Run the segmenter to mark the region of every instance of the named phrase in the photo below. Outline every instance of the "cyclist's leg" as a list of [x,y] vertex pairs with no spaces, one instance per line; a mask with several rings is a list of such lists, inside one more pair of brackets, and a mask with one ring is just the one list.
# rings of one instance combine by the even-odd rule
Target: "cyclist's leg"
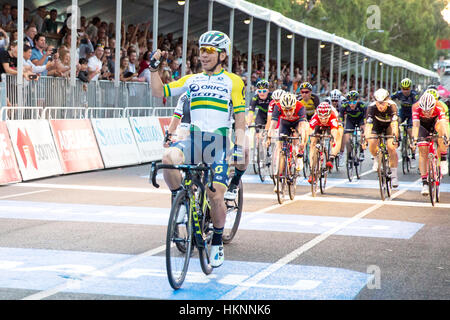
[[422,195],[426,196],[429,194],[428,181],[427,182],[428,174],[427,162],[428,160],[428,144],[424,139],[429,136],[430,132],[430,127],[422,125],[422,121],[419,128],[418,139],[418,144],[417,144],[419,152],[419,170],[421,175],[422,181],[423,186],[421,191]]
[[[387,150],[389,154],[389,165],[391,172],[392,183],[392,187],[394,188],[398,187],[398,161],[397,146],[398,145],[394,144],[394,138],[389,138],[391,139],[387,139],[386,146]],[[386,135],[392,135],[393,133],[391,126],[389,126],[386,130]]]
[[[226,219],[226,206],[224,200],[224,196],[227,189],[228,181],[228,167],[227,158],[229,142],[226,136],[212,135],[214,138],[213,142],[203,145],[203,150],[205,154],[207,149],[212,152],[206,155],[213,157],[212,165],[214,173],[213,182],[214,192],[207,188],[208,197],[210,201],[211,208],[210,212],[213,225],[213,236],[211,246],[210,260],[213,267],[218,267],[223,264],[224,258],[223,245],[222,236]],[[206,163],[212,163],[205,160],[212,160],[210,159],[206,159],[204,154],[204,160]],[[216,142],[212,149],[210,145]]]
[[[440,156],[441,166],[441,172],[443,175],[447,175],[448,173],[447,152],[448,146],[444,144],[444,139],[440,138],[438,140],[438,149],[437,151]],[[435,128],[436,132],[438,133],[439,137],[446,136],[447,125],[446,121],[440,121],[436,123]]]
[[[162,159],[162,163],[165,164],[176,165],[186,163],[191,163],[191,155],[195,152],[195,148],[192,142],[193,140],[190,134],[187,139],[173,143],[171,147],[167,148],[164,153]],[[166,169],[168,170],[163,170],[163,176],[165,181],[169,188],[172,192],[172,199],[177,191],[181,189],[181,183],[182,179],[181,174],[178,170],[170,170]]]

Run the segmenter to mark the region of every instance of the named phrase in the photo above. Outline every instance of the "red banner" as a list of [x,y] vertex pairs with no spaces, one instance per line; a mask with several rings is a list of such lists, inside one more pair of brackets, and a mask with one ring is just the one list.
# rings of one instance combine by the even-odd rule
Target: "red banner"
[[104,167],[102,159],[90,121],[86,119],[70,119],[66,120],[49,120],[55,141],[57,150],[59,154],[64,173],[69,173],[93,170],[105,168]]
[[438,39],[436,42],[436,49],[439,50],[443,50],[450,49],[450,39]]
[[11,143],[9,133],[5,122],[0,122],[0,185],[2,184],[18,182],[22,180],[15,156],[15,154]]

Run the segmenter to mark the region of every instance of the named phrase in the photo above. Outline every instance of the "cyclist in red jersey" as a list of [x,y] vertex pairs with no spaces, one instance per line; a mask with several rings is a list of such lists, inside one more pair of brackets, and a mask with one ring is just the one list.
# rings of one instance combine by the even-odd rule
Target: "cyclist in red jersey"
[[[273,135],[274,128],[279,124],[279,135],[283,135],[301,137],[301,141],[295,140],[293,145],[294,147],[294,153],[297,157],[297,164],[296,169],[299,171],[303,169],[303,164],[302,160],[303,156],[303,151],[306,144],[306,130],[307,126],[306,111],[302,103],[298,100],[294,94],[286,92],[281,98],[279,104],[276,104],[271,118],[271,123],[269,131],[269,140]],[[281,143],[278,141],[275,153],[278,157],[281,149]],[[278,168],[278,172],[282,171],[285,168]]]
[[[333,162],[339,150],[339,146],[337,140],[339,124],[337,116],[335,112],[332,112],[332,108],[330,104],[326,102],[321,102],[316,110],[316,112],[311,119],[309,123],[310,129],[314,134],[320,134],[324,133],[329,132],[333,139],[331,153],[326,165],[330,170],[333,168]],[[315,152],[313,147],[310,147],[310,163],[313,163],[314,157]],[[318,137],[311,137],[311,146],[313,146],[315,146],[318,141]],[[311,175],[308,181],[309,182],[313,181]]]
[[[428,145],[424,139],[434,132],[438,133],[439,137],[445,136],[448,142],[449,135],[448,130],[447,120],[444,107],[435,98],[432,94],[427,92],[412,106],[412,114],[413,126],[412,135],[414,143],[413,146],[414,150],[417,144],[419,148],[419,168],[422,179],[423,188],[421,193],[425,196],[429,195],[429,190],[427,180],[427,170],[426,165],[427,161]],[[447,147],[442,138],[439,138],[437,151],[441,158],[441,174],[448,174],[447,153]]]

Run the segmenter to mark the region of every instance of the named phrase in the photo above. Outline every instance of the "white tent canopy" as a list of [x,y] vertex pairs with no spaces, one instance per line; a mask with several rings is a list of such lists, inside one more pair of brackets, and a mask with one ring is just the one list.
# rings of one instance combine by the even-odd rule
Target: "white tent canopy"
[[429,70],[388,54],[381,53],[362,46],[354,42],[324,31],[286,17],[279,13],[242,0],[212,0],[230,8],[237,9],[244,12],[253,17],[273,23],[295,34],[301,35],[306,38],[314,39],[332,43],[350,51],[362,54],[367,57],[372,58],[390,66],[403,68],[422,75],[434,78],[439,78],[438,74]]

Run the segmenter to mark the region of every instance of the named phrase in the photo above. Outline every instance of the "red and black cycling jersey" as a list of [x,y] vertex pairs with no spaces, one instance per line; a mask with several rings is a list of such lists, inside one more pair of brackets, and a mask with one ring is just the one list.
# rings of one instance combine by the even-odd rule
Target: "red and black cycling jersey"
[[282,121],[293,122],[302,121],[306,121],[306,111],[303,105],[300,101],[297,101],[296,104],[295,108],[293,112],[288,114],[281,108],[279,104],[275,104],[275,106],[274,110],[272,114],[272,120],[277,121],[280,119],[282,123]]

